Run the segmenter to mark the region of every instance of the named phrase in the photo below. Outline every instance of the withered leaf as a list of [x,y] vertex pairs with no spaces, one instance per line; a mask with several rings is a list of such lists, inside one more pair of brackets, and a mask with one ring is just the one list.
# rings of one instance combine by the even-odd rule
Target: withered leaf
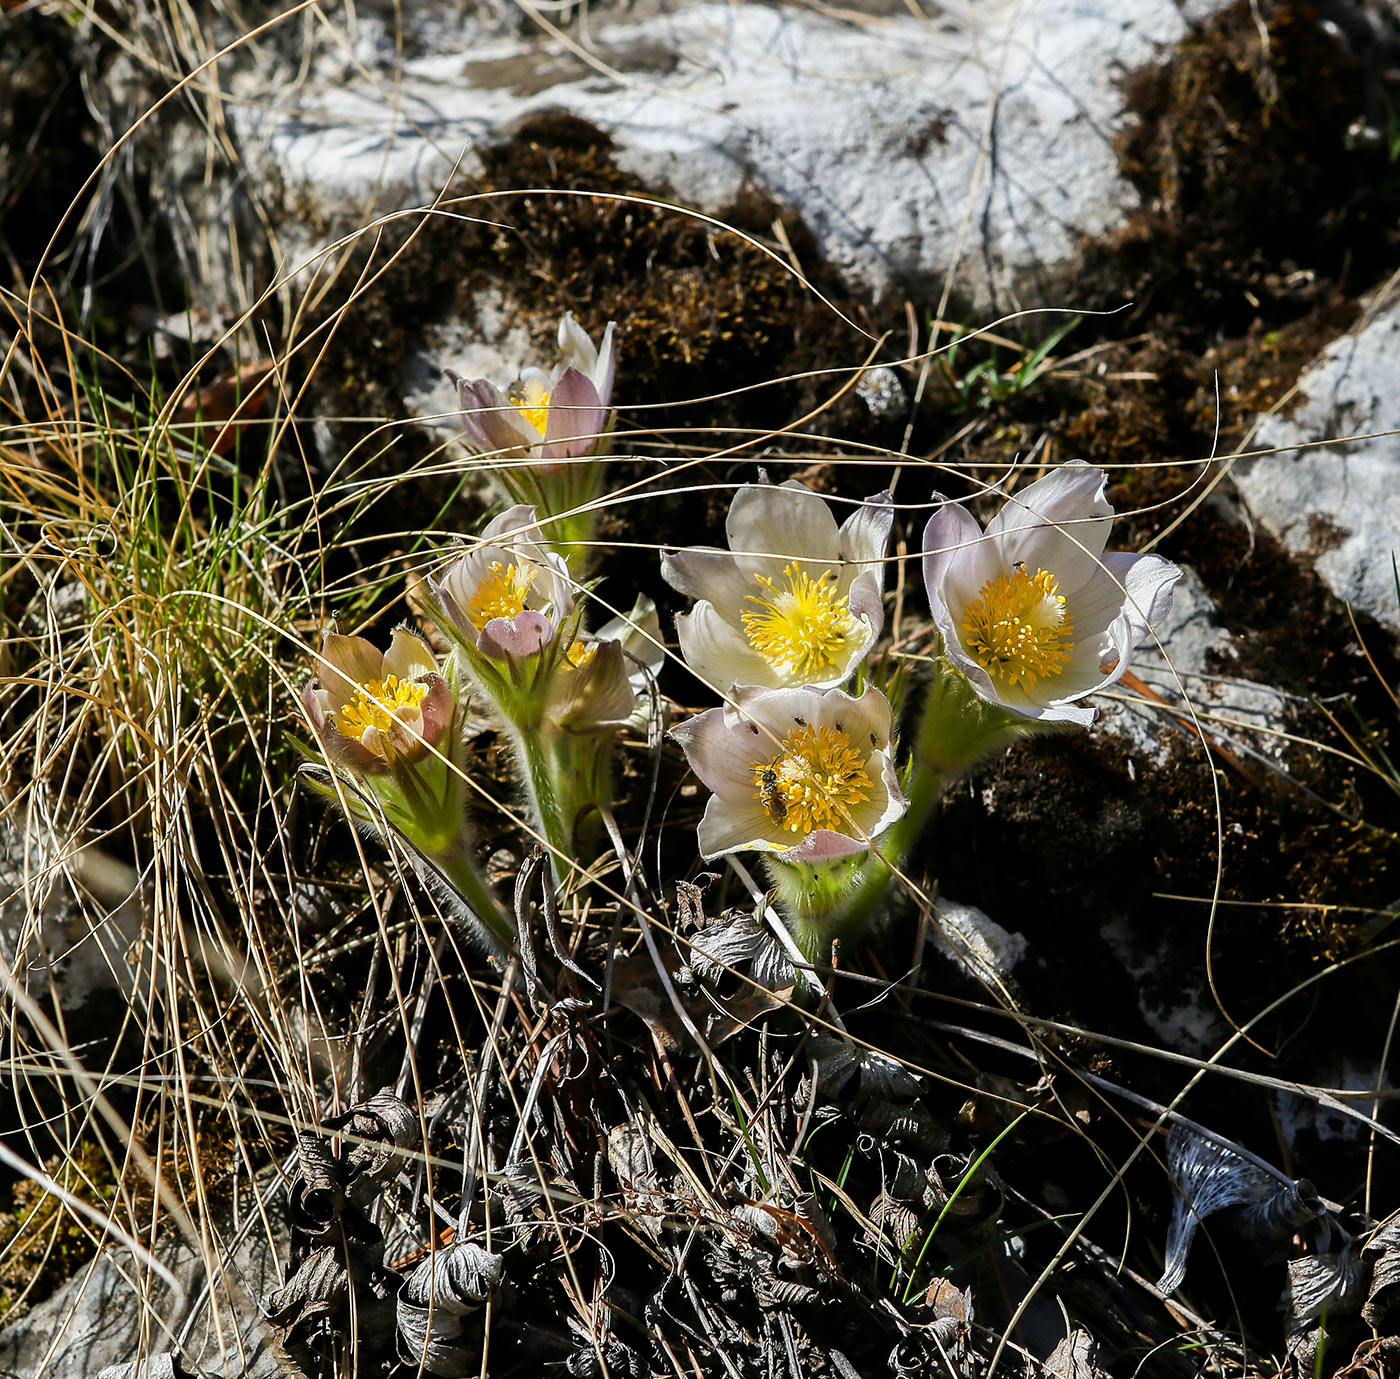
[[1372,1265],[1368,1296],[1362,1310],[1362,1319],[1370,1326],[1377,1328],[1400,1299],[1400,1211],[1385,1221],[1363,1245],[1362,1255]]
[[1324,1211],[1306,1180],[1294,1182],[1279,1172],[1265,1168],[1223,1144],[1206,1138],[1178,1122],[1173,1124],[1168,1140],[1168,1167],[1175,1190],[1172,1216],[1167,1236],[1164,1271],[1156,1287],[1167,1295],[1176,1290],[1184,1279],[1189,1248],[1197,1230],[1206,1217],[1230,1207],[1248,1208],[1236,1220],[1236,1226],[1246,1237],[1262,1243],[1286,1238],[1303,1225],[1318,1218]]

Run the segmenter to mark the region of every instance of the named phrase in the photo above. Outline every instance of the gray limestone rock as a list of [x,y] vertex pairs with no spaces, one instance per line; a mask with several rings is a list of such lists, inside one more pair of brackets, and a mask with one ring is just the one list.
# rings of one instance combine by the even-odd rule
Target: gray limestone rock
[[[217,1379],[269,1379],[280,1374],[274,1337],[263,1321],[256,1301],[281,1283],[278,1263],[259,1213],[252,1211],[221,1246],[212,1246],[212,1263],[167,1227],[169,1235],[156,1246],[156,1255],[181,1285],[183,1297],[173,1296],[165,1282],[147,1275],[141,1264],[117,1244],[105,1249],[57,1291],[0,1332],[0,1371],[24,1379],[86,1379],[103,1374],[115,1379],[154,1379],[163,1374],[189,1372]],[[274,1204],[272,1218],[280,1230],[282,1210]],[[184,1370],[172,1364],[172,1354]]]
[[1158,641],[1144,644],[1134,655],[1131,669],[1159,698],[1149,699],[1122,685],[1096,701],[1103,713],[1097,730],[1115,733],[1131,748],[1159,765],[1166,763],[1174,740],[1200,751],[1193,724],[1238,755],[1278,766],[1284,762],[1286,743],[1281,733],[1285,726],[1291,696],[1267,684],[1229,674],[1229,663],[1240,655],[1236,639],[1219,623],[1215,604],[1189,567],[1174,589],[1170,614],[1156,630]]
[[1293,553],[1311,563],[1323,581],[1340,598],[1392,630],[1400,633],[1400,607],[1392,558],[1400,558],[1400,437],[1393,433],[1400,429],[1400,300],[1387,301],[1352,333],[1332,343],[1298,381],[1302,401],[1289,414],[1263,418],[1250,448],[1277,448],[1277,453],[1237,461],[1231,471],[1237,487],[1255,518]]
[[130,951],[146,907],[135,872],[94,845],[65,842],[31,815],[27,829],[9,820],[0,820],[0,959],[13,971],[20,986],[37,999],[48,999],[68,1017],[76,1015],[95,995],[128,994],[136,977]]
[[[916,15],[894,6],[877,14],[775,5],[691,4],[660,12],[591,10],[567,33],[538,14],[538,29],[526,36],[485,29],[480,19],[428,24],[406,57],[389,29],[362,26],[353,43],[321,50],[281,99],[264,70],[239,76],[229,114],[257,184],[282,189],[288,210],[341,227],[435,202],[456,168],[476,171],[474,149],[500,140],[529,114],[564,109],[611,135],[621,164],[705,212],[718,212],[747,186],[802,214],[829,261],[874,295],[906,287],[936,294],[949,273],[977,312],[1059,302],[1079,239],[1120,225],[1139,200],[1119,171],[1111,140],[1122,119],[1121,75],[1166,54],[1194,22],[1224,8],[1220,0],[1124,0],[1110,7],[1078,0],[985,0],[977,6],[935,2]],[[320,245],[292,229],[282,245],[291,264]]]

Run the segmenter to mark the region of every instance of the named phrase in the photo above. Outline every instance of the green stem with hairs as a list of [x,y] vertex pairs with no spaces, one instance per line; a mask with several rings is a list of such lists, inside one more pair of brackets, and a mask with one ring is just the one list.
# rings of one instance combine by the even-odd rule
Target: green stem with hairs
[[476,921],[489,945],[498,956],[509,954],[515,939],[514,928],[490,892],[471,859],[469,848],[463,838],[461,846],[445,853],[423,854],[458,896],[465,908]]
[[926,691],[912,753],[907,791],[908,809],[853,866],[837,887],[807,887],[814,903],[804,900],[801,888],[794,888],[799,909],[793,912],[799,944],[814,958],[834,940],[847,941],[862,932],[883,900],[893,875],[902,868],[947,788],[979,760],[1047,727],[982,698],[962,673],[940,659]]

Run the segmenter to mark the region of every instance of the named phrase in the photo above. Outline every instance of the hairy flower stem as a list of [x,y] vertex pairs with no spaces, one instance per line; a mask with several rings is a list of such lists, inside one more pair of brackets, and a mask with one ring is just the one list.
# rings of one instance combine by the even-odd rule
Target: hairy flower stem
[[588,829],[586,816],[594,805],[611,805],[611,733],[593,732],[575,734],[542,724],[529,729],[517,729],[513,734],[518,758],[525,772],[530,806],[542,835],[555,860],[556,875],[561,863],[568,864],[574,857],[576,831]]
[[910,807],[843,876],[795,886],[774,881],[793,921],[798,944],[815,960],[825,955],[833,939],[845,942],[861,933],[883,900],[892,878],[903,866],[946,788],[980,760],[1036,732],[1063,726],[1040,724],[987,701],[977,694],[967,679],[946,661],[938,661],[926,693],[912,753],[910,776],[906,791]]
[[450,886],[493,954],[501,958],[509,953],[515,941],[515,930],[490,892],[471,859],[470,850],[463,838],[458,847],[449,851],[423,855],[434,871]]
[[582,581],[592,563],[595,552],[596,504],[600,492],[601,466],[597,455],[579,459],[515,467],[505,466],[497,473],[502,485],[515,501],[533,506],[546,547],[565,560],[574,581]]

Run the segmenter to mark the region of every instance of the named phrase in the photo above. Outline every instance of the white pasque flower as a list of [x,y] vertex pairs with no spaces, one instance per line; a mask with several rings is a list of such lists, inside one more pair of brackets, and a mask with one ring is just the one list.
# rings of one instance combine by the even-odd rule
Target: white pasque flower
[[712,793],[698,831],[699,848],[706,860],[743,850],[767,852],[788,863],[820,863],[860,853],[903,814],[907,806],[896,779],[890,743],[891,711],[885,696],[872,687],[856,698],[838,689],[735,687],[730,705],[707,711],[672,729],[693,770]]
[[560,360],[550,372],[529,366],[505,392],[488,379],[467,380],[449,369],[446,376],[457,385],[463,409],[462,424],[473,448],[507,458],[551,462],[576,458],[597,450],[604,442],[615,375],[613,344],[614,323],[608,323],[600,346],[596,346],[570,313],[565,312],[558,329]]
[[1104,471],[1074,460],[1015,494],[983,530],[965,509],[947,500],[926,526],[923,541],[924,576],[933,616],[949,656],[983,698],[1033,719],[1090,724],[1096,713],[1074,702],[1115,682],[1128,668],[1131,653],[1167,613],[1180,569],[1160,556],[1103,552],[1113,520]]
[[791,686],[831,687],[848,680],[881,631],[884,557],[894,513],[888,492],[866,499],[839,527],[825,500],[793,479],[781,485],[745,485],[735,496],[725,522],[729,551],[697,546],[662,554],[662,576],[676,589],[700,600],[689,614],[676,618],[681,651],[692,671],[720,691],[736,684],[772,688]]
[[451,632],[492,659],[525,659],[546,647],[575,610],[574,585],[564,560],[545,547],[533,507],[518,503],[499,514],[483,529],[477,542],[464,551],[430,587]]

